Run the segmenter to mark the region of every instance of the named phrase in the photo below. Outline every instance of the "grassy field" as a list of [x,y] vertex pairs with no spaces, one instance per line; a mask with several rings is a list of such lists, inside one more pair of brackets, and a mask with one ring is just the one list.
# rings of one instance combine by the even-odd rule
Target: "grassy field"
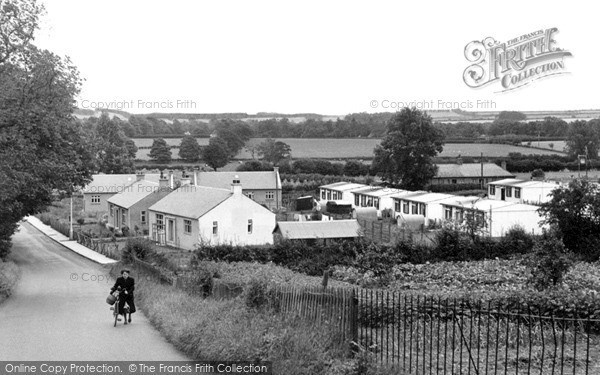
[[[299,138],[281,138],[280,140],[290,145],[293,158],[317,158],[333,160],[337,159],[362,158],[372,158],[374,148],[380,143],[382,139],[370,138],[348,138],[344,139],[324,138],[317,139]],[[554,150],[547,150],[500,144],[478,144],[468,143],[446,144],[443,151],[439,156],[444,157],[478,157],[482,154],[487,157],[502,157],[514,152],[539,155],[562,154],[557,142]],[[138,147],[149,147],[152,143],[151,139],[134,138],[134,141]],[[149,149],[139,149],[136,158],[140,160],[149,160]],[[244,149],[236,157],[236,159],[251,159],[253,155]],[[246,145],[255,146],[266,140],[264,138],[252,138]],[[169,145],[178,146],[182,140],[174,138],[166,140]],[[208,145],[208,138],[198,138],[199,145]],[[173,158],[178,158],[178,149],[172,149]]]
[[[564,152],[566,152],[566,141],[532,141],[530,146],[549,150]],[[523,142],[524,146],[528,144],[530,142]],[[552,143],[553,147],[550,146]]]

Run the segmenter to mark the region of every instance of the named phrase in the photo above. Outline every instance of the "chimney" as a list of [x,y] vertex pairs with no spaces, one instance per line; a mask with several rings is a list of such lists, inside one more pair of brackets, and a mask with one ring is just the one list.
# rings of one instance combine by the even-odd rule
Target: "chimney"
[[172,189],[174,188],[173,171],[174,170],[169,170],[169,174],[168,179],[169,183],[169,187]]
[[274,172],[279,173],[279,167],[277,166],[274,167]]
[[136,182],[138,182],[144,180],[145,177],[145,173],[142,171],[140,171],[136,173]]
[[169,181],[165,175],[164,175],[162,170],[160,175],[159,182],[159,188],[162,192],[163,189],[168,189],[169,187]]
[[199,182],[199,168],[197,165],[194,169],[193,174],[194,172],[193,181],[193,185],[198,186]]
[[501,163],[501,168],[505,170],[506,170],[507,166],[506,160],[505,162],[504,159]]
[[180,181],[180,186],[190,185],[191,184],[191,180],[190,176],[184,173]]
[[235,175],[233,181],[231,185],[232,189],[232,192],[234,196],[238,196],[242,194],[242,186],[238,175]]

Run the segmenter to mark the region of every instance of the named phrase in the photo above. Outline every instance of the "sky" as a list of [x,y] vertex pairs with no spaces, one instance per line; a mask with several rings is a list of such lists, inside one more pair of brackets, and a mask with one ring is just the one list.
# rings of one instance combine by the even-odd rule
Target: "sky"
[[[513,1],[492,2],[474,1],[275,1],[127,0],[41,0],[47,9],[34,43],[61,56],[68,56],[77,67],[84,81],[78,101],[80,107],[90,109],[105,106],[120,107],[131,113],[167,112],[200,113],[246,112],[313,113],[337,115],[359,112],[392,112],[407,105],[429,110],[441,109],[488,110],[568,110],[600,108],[595,93],[599,83],[597,33],[593,31],[597,16],[593,2]],[[554,46],[570,52],[572,56],[563,58],[562,74],[546,77],[514,90],[505,91],[498,80],[478,89],[465,85],[463,73],[472,63],[465,58],[465,47],[471,42],[491,37],[501,43],[547,28],[559,29],[553,36]]]

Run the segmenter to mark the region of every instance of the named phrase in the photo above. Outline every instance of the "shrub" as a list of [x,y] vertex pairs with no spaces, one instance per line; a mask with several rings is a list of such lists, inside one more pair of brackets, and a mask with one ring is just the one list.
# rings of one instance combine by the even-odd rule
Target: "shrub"
[[248,283],[245,288],[244,293],[244,300],[246,306],[252,309],[259,309],[267,307],[269,301],[268,284],[266,280],[258,278],[255,278]]
[[500,239],[494,255],[497,256],[504,256],[514,254],[525,254],[531,252],[534,246],[534,240],[533,236],[526,232],[524,228],[520,226],[515,226],[510,228],[506,235]]
[[534,252],[526,261],[531,270],[531,276],[530,281],[537,290],[544,290],[562,283],[564,275],[569,271],[573,264],[573,258],[572,254],[568,252],[561,240],[552,232],[546,231],[536,242],[534,246]]

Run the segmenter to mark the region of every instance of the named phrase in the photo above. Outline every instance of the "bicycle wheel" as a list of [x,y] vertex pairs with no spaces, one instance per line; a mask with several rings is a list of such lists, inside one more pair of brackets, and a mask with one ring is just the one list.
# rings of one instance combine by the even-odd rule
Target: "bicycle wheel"
[[114,314],[114,327],[116,327],[118,321],[119,311],[119,297],[117,297],[117,299],[115,303]]

